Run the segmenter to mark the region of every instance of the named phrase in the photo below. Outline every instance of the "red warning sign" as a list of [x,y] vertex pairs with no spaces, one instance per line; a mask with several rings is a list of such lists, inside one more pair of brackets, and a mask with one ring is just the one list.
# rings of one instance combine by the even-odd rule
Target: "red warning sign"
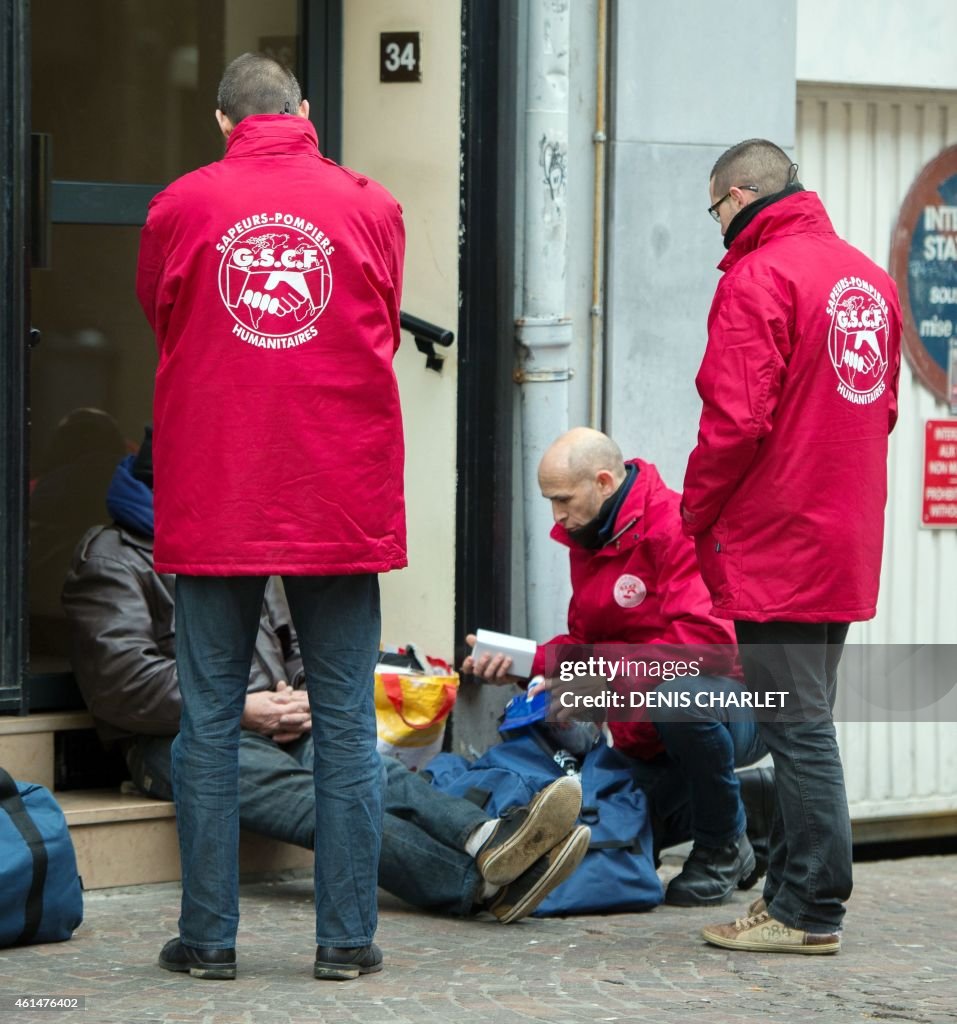
[[923,490],[922,497],[922,525],[931,528],[957,528],[957,419],[927,421],[925,429]]

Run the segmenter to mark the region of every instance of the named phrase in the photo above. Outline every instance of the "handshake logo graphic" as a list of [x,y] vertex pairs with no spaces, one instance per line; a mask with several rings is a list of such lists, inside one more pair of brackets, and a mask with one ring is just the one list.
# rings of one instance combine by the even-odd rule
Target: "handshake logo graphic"
[[884,379],[888,368],[887,349],[887,307],[882,295],[869,283],[858,279],[843,279],[832,291],[828,309],[832,319],[828,341],[830,358],[838,377],[838,393],[854,404],[861,405],[872,403],[885,389]]
[[252,227],[237,233],[224,247],[219,273],[219,290],[225,305],[240,326],[264,338],[282,338],[304,334],[319,317],[328,303],[332,288],[332,276],[329,255],[333,250],[327,237],[302,219],[275,214],[278,224],[262,224],[268,218],[257,216]]

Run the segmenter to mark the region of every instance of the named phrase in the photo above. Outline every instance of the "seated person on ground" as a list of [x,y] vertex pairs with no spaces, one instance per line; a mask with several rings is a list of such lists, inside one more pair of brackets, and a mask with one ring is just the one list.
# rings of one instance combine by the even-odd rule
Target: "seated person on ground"
[[[79,542],[62,596],[71,629],[72,659],[77,681],[105,744],[121,746],[134,783],[149,796],[171,800],[170,747],[178,729],[181,702],[174,653],[174,577],[156,573],[153,564],[151,459],[148,434],[138,456],[125,457],[116,470],[106,501],[114,524],[90,529]],[[589,829],[576,825],[582,795],[577,780],[561,779],[541,792],[530,804],[493,820],[473,803],[440,792],[392,758],[382,758],[386,775],[384,828],[378,881],[382,887],[419,908],[462,916],[486,909],[505,924],[525,916],[578,866],[588,846]],[[311,717],[296,637],[279,581],[269,581],[245,702],[239,753],[240,819],[242,828],[311,849],[316,828]]]

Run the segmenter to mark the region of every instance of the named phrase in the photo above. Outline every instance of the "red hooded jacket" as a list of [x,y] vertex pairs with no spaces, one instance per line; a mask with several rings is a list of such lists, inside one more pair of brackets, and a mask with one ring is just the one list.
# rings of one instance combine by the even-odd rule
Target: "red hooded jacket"
[[696,381],[703,403],[697,446],[688,460],[682,506],[684,529],[696,538],[700,569],[713,597],[715,614],[732,619],[760,621],[850,622],[875,615],[883,540],[888,435],[896,422],[901,320],[897,291],[891,277],[860,252],[838,238],[816,193],[799,191],[762,209],[736,238],[718,268],[726,273],[718,285],[709,316],[707,349]]
[[224,159],[180,178],[153,199],[141,238],[137,293],[157,339],[159,354],[154,403],[155,565],[158,572],[229,576],[275,574],[327,575],[381,572],[406,565],[402,423],[393,360],[398,344],[404,231],[399,204],[380,186],[321,156],[312,124],[297,115],[263,115],[244,118],[229,135]]
[[[665,485],[654,465],[634,459],[639,471],[617,515],[611,541],[595,551],[575,543],[561,524],[553,526],[551,537],[569,548],[572,594],[568,615],[568,633],[554,637],[548,644],[588,644],[681,645],[705,653],[704,671],[712,674],[737,675],[735,639],[732,626],[710,614],[710,597],[698,570],[692,542],[682,534],[679,507],[680,496]],[[616,746],[637,757],[650,758],[663,750],[652,722],[647,721],[609,722]],[[546,667],[546,647],[538,647],[531,674],[542,674]],[[615,652],[609,649],[602,653],[614,659]]]

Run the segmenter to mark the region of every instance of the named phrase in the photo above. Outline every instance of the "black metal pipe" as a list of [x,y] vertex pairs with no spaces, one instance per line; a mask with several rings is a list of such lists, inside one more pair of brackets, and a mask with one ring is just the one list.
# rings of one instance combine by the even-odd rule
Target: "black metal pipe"
[[454,332],[404,312],[400,313],[400,324],[401,328],[413,334],[418,339],[445,347],[451,346],[454,341]]

